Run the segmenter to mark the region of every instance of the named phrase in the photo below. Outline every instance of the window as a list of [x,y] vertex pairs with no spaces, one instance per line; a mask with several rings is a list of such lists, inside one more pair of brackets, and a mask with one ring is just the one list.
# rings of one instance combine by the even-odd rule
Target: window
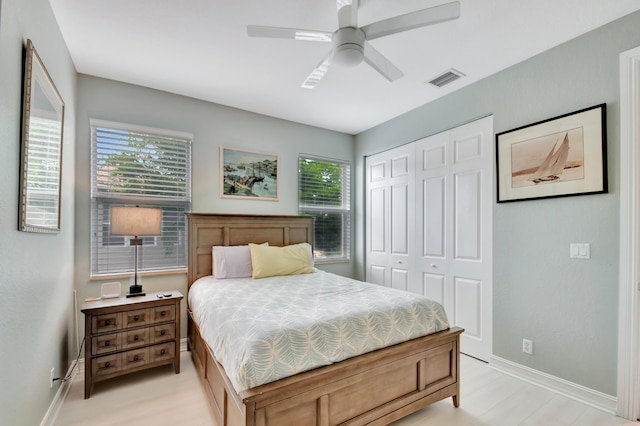
[[132,250],[129,245],[130,238],[110,234],[110,215],[112,206],[123,205],[147,207],[157,207],[162,209],[162,231],[160,236],[143,236],[143,247],[139,252],[139,272],[182,269],[187,267],[186,213],[191,209],[191,135],[118,123],[91,120],[92,163],[91,168],[91,276],[130,273],[134,268]]
[[299,213],[303,215],[310,215],[314,217],[314,255],[316,262],[350,260],[350,237],[350,207],[351,203],[350,196],[350,163],[302,155],[299,158]]

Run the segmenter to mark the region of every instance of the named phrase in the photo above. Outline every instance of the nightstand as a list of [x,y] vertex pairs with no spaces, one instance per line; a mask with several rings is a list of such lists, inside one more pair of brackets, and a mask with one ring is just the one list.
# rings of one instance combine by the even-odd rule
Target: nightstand
[[177,290],[155,293],[149,293],[145,296],[129,298],[124,297],[85,302],[81,310],[85,316],[85,399],[89,398],[93,383],[126,374],[166,364],[173,364],[177,375],[180,371],[180,303],[184,296]]

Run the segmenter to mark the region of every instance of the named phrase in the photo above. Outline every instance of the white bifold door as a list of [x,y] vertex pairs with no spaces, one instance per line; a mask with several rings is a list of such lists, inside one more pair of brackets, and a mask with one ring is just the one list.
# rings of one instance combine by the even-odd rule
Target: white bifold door
[[466,328],[461,338],[461,352],[488,361],[492,348],[492,255],[493,155],[493,118],[487,117],[470,123],[367,158],[366,163],[366,239],[366,281],[421,294],[444,304],[451,325]]
[[366,213],[367,231],[367,264],[366,281],[408,291],[422,292],[416,285],[415,256],[415,172],[414,145],[406,145],[367,158],[367,209]]

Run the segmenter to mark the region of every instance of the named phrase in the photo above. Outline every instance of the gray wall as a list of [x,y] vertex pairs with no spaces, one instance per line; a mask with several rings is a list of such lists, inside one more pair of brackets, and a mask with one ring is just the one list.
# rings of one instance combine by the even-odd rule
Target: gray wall
[[[3,0],[0,15],[0,142],[2,149],[0,160],[0,226],[2,238],[0,244],[0,364],[3,384],[0,388],[0,425],[37,425],[42,420],[59,386],[59,382],[50,390],[49,383],[49,371],[54,366],[57,376],[66,374],[70,359],[75,357],[76,340],[73,313],[74,192],[76,73],[47,0]],[[17,232],[21,121],[21,108],[23,53],[27,38],[31,39],[65,102],[62,178],[61,233],[52,235]]]
[[[193,211],[207,212],[297,214],[296,160],[299,152],[350,160],[355,158],[355,207],[357,261],[324,268],[345,275],[364,276],[363,239],[363,157],[441,131],[487,114],[494,114],[494,130],[498,132],[603,102],[608,103],[609,194],[494,205],[494,354],[608,394],[615,395],[618,273],[617,269],[619,194],[619,132],[618,53],[640,45],[640,13],[636,13],[357,136],[354,150],[353,137],[147,89],[85,76],[77,76],[47,0],[3,0],[0,15],[0,140],[4,149],[0,161],[0,225],[3,237],[0,246],[0,284],[4,293],[0,299],[0,363],[5,386],[0,391],[0,424],[38,425],[58,388],[48,389],[49,368],[65,373],[76,352],[75,319],[72,291],[77,287],[79,300],[99,294],[100,281],[89,280],[89,117],[185,131],[194,134]],[[66,104],[63,160],[62,233],[46,235],[17,232],[17,217],[23,49],[27,38],[32,39]],[[218,197],[218,148],[219,144],[279,153],[283,185],[279,202],[223,200]],[[145,278],[144,285],[151,290],[177,288],[186,293],[186,278],[182,275]],[[569,242],[591,242],[593,259],[585,262],[568,259]],[[529,357],[519,351],[523,336],[535,341],[535,356]]]
[[[76,186],[76,255],[75,259],[76,283],[79,298],[99,296],[102,280],[90,280],[90,214],[90,118],[121,122],[185,132],[193,134],[192,212],[298,215],[298,155],[302,153],[344,160],[353,161],[354,144],[352,136],[282,120],[155,90],[80,74],[78,78],[78,90]],[[219,194],[219,149],[220,145],[276,153],[279,157],[279,201],[263,201],[220,199]],[[187,296],[186,274],[143,277],[142,284],[147,291],[177,289]],[[329,271],[348,276],[353,274],[352,262],[318,266]],[[183,302],[182,338],[186,338],[186,298]],[[120,280],[127,287],[128,281]]]
[[[601,103],[607,103],[609,194],[604,194],[498,204],[494,204],[494,283],[494,331],[493,354],[498,356],[610,395],[615,395],[617,367],[619,180],[619,53],[640,45],[640,13],[634,13],[603,27],[356,136],[356,194],[363,194],[364,157],[456,126],[488,114],[494,114],[494,129],[496,133]],[[591,242],[591,261],[569,259],[570,242]],[[356,237],[359,242],[364,236],[363,195],[356,202],[357,219]],[[364,277],[364,249],[359,245],[356,263],[356,277]],[[534,356],[521,353],[522,338],[534,340]]]

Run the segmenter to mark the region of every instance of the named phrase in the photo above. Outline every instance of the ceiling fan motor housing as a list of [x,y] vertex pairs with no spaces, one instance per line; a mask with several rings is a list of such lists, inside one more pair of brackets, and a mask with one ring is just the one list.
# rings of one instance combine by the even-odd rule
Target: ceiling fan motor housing
[[359,28],[349,27],[344,27],[337,30],[332,37],[332,41],[334,52],[333,62],[340,65],[347,66],[355,66],[361,63],[364,58],[364,54],[365,34],[363,30]]

